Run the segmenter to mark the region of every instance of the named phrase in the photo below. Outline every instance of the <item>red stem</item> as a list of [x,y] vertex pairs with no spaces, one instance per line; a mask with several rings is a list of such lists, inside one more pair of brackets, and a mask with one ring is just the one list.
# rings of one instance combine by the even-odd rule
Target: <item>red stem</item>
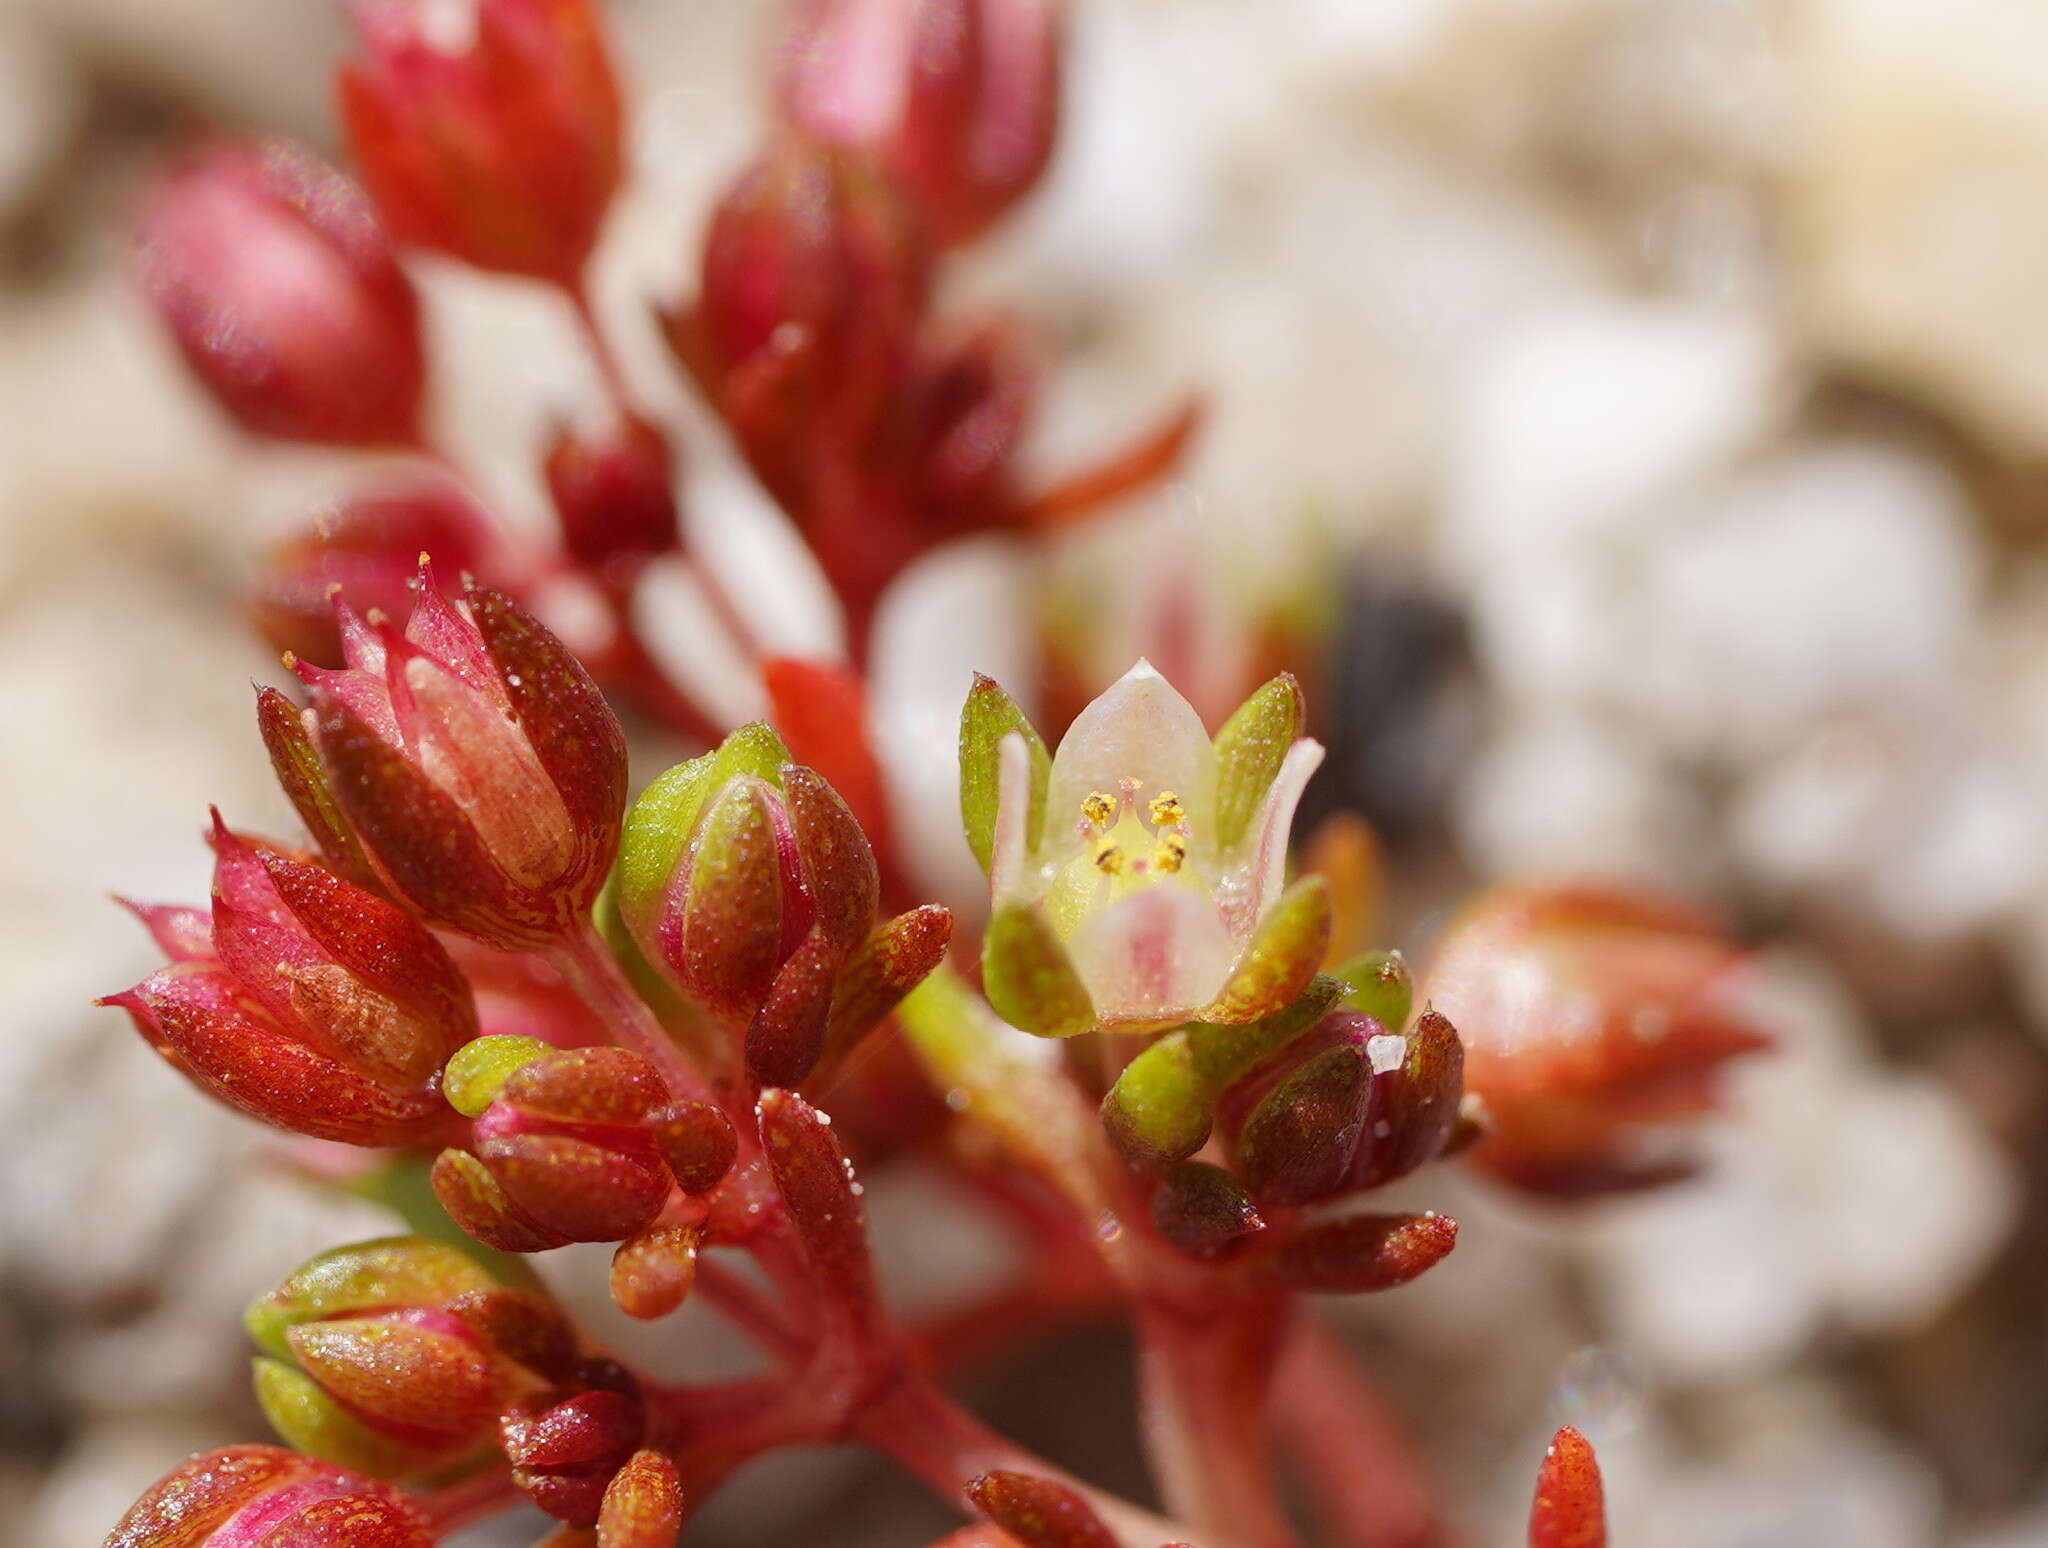
[[1281,1506],[1272,1462],[1269,1405],[1272,1374],[1286,1328],[1287,1302],[1280,1296],[1264,1296],[1198,1312],[1157,1302],[1139,1306],[1140,1374],[1144,1437],[1166,1505],[1210,1540],[1228,1540],[1244,1548],[1295,1548],[1298,1539]]
[[1448,1536],[1433,1503],[1423,1464],[1404,1432],[1357,1367],[1348,1349],[1312,1314],[1300,1316],[1276,1375],[1275,1420],[1279,1434],[1316,1497],[1320,1517],[1333,1548],[1441,1548]]
[[413,1497],[410,1502],[427,1520],[437,1537],[455,1532],[520,1503],[525,1498],[512,1482],[508,1471],[501,1468]]
[[715,1103],[715,1094],[670,1037],[626,977],[592,922],[584,919],[573,933],[560,940],[548,956],[586,1006],[611,1030],[615,1041],[642,1054],[655,1065],[673,1098]]

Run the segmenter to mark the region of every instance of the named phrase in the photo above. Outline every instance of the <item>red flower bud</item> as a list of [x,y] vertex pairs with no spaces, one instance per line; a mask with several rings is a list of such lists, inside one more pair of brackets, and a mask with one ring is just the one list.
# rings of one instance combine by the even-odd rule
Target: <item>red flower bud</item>
[[642,1230],[660,1213],[673,1185],[652,1119],[666,1108],[669,1095],[653,1065],[629,1050],[599,1047],[541,1054],[511,1072],[474,1124],[475,1154],[445,1151],[433,1171],[434,1188],[451,1215],[481,1241],[506,1251],[532,1251],[576,1241],[619,1241]]
[[1052,152],[1059,107],[1061,7],[1057,0],[811,0],[800,12],[785,48],[778,95],[788,121],[821,140],[877,153],[897,180],[913,191],[937,228],[953,241],[966,240],[1003,213],[1038,181]]
[[819,433],[863,428],[901,380],[911,358],[913,336],[930,292],[930,257],[912,218],[888,183],[860,161],[791,139],[744,172],[717,207],[706,235],[696,308],[666,319],[671,343],[717,405],[768,486],[794,510],[806,510],[809,460]]
[[412,917],[319,866],[259,850],[229,831],[216,813],[212,843],[217,856],[213,892],[213,945],[222,964],[281,1025],[303,1027],[314,1047],[355,1071],[400,1090],[426,1083],[478,1029],[467,984],[439,942]]
[[356,0],[353,12],[366,57],[342,69],[338,81],[342,114],[355,157],[379,206],[402,239],[448,253],[475,266],[575,286],[589,256],[621,173],[622,106],[596,8],[586,0],[477,0],[474,38],[461,52],[445,51],[429,38],[420,7],[409,0]]
[[[325,797],[342,813],[392,891],[432,922],[509,950],[541,949],[586,921],[613,859],[624,802],[626,767],[623,733],[602,696],[567,647],[501,593],[469,582],[460,604],[444,598],[423,562],[417,604],[404,632],[338,605],[348,668],[338,672],[297,664],[313,695],[306,723],[325,771]],[[304,771],[279,769],[289,793]]]
[[254,1117],[292,1132],[359,1145],[417,1144],[443,1127],[447,1115],[431,1083],[443,1063],[477,1028],[466,984],[438,942],[411,917],[328,871],[249,842],[230,832],[215,814],[215,907],[209,934],[197,910],[136,909],[178,963],[101,1002],[122,1007],[158,1051],[210,1095]]
[[141,221],[143,281],[149,298],[189,364],[223,408],[246,430],[268,437],[336,445],[416,444],[425,369],[415,294],[368,202],[354,184],[305,150],[282,141],[257,146],[219,145],[196,156],[164,179]]
[[566,426],[558,431],[547,452],[543,469],[568,552],[586,565],[599,566],[645,558],[676,546],[679,516],[674,488],[675,459],[668,441],[653,424],[631,416],[602,434],[580,433]]
[[574,1526],[589,1527],[598,1522],[608,1484],[633,1455],[643,1436],[644,1415],[637,1397],[615,1390],[588,1390],[552,1404],[541,1398],[514,1405],[500,1420],[500,1439],[513,1468],[513,1479],[547,1513]]
[[361,611],[381,611],[397,616],[409,611],[421,552],[433,553],[447,575],[482,568],[496,541],[488,518],[461,489],[444,480],[422,480],[382,493],[350,498],[324,513],[272,551],[250,604],[257,625],[270,645],[324,667],[341,667],[344,659],[332,600],[339,590]]
[[1576,1195],[1645,1185],[1683,1174],[1683,1167],[1642,1153],[1641,1142],[1653,1128],[1696,1119],[1717,1105],[1719,1069],[1732,1057],[1765,1048],[1769,1039],[1745,1019],[1733,1000],[1745,956],[1710,919],[1678,903],[1646,894],[1579,888],[1500,888],[1476,900],[1447,929],[1425,980],[1424,997],[1457,1024],[1464,1046],[1464,1085],[1482,1100],[1492,1128],[1471,1152],[1479,1163],[1511,1183],[1551,1194]]
[[1559,1429],[1547,1451],[1538,1476],[1529,1529],[1529,1548],[1605,1548],[1607,1538],[1602,1480],[1593,1449],[1580,1432],[1569,1426]]
[[108,1537],[105,1548],[431,1548],[436,1538],[424,1519],[399,1495],[383,1485],[297,1453],[271,1446],[241,1445],[196,1455],[175,1469],[143,1496]]

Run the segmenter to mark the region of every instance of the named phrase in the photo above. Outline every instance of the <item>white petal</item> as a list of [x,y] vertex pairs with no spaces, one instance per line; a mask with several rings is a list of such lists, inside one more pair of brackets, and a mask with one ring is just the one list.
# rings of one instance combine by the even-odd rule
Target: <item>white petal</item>
[[1140,890],[1087,919],[1068,942],[1069,953],[1102,1019],[1154,1021],[1185,1019],[1213,1000],[1227,979],[1238,950],[1211,900],[1194,889],[1162,883]]
[[1254,818],[1248,841],[1248,869],[1245,888],[1231,897],[1232,926],[1243,935],[1249,936],[1269,902],[1277,898],[1285,883],[1285,870],[1292,822],[1304,788],[1323,760],[1325,748],[1312,738],[1298,739],[1287,753]]
[[1053,762],[1047,808],[1047,834],[1058,834],[1072,825],[1087,795],[1097,791],[1116,796],[1120,779],[1140,780],[1147,795],[1169,790],[1181,796],[1200,843],[1212,803],[1215,780],[1215,757],[1208,733],[1190,703],[1143,659],[1081,712],[1061,742]]
[[1017,896],[1025,888],[1028,862],[1028,823],[1031,789],[1029,749],[1021,733],[1011,732],[998,744],[998,800],[992,844],[990,875],[992,901],[999,904]]

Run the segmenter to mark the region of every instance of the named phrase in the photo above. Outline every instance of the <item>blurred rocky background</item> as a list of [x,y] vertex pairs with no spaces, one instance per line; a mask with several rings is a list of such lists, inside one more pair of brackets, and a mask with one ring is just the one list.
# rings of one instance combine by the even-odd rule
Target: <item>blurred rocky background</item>
[[[1619,1206],[1537,1212],[1465,1178],[1419,1184],[1466,1223],[1457,1256],[1414,1288],[1340,1311],[1480,1544],[1510,1542],[1542,1436],[1567,1417],[1601,1444],[1623,1548],[2040,1548],[2048,1543],[2048,350],[2048,6],[2016,0],[1077,0],[1073,115],[1054,181],[964,282],[1050,326],[1070,355],[1039,454],[1051,466],[1201,384],[1213,415],[1182,483],[1057,554],[1035,583],[1142,599],[1163,565],[1199,576],[1213,606],[1215,698],[1227,698],[1245,621],[1314,593],[1336,609],[1318,686],[1337,779],[1383,832],[1399,943],[1419,948],[1462,891],[1488,877],[1593,873],[1672,884],[1723,907],[1760,944],[1782,1053],[1746,1067],[1705,1179]],[[386,1228],[378,1213],[314,1197],[266,1161],[264,1139],[171,1081],[115,1014],[86,1007],[150,965],[146,945],[104,896],[201,897],[206,802],[253,826],[288,827],[251,731],[246,679],[269,670],[238,601],[263,541],[341,487],[344,460],[240,444],[185,381],[129,290],[126,217],[153,164],[201,127],[282,128],[332,145],[326,79],[344,40],[326,0],[0,0],[0,775],[10,850],[1,889],[0,1541],[86,1548],[176,1455],[255,1432],[236,1309],[318,1247]],[[678,291],[707,201],[754,141],[768,0],[615,0],[623,60],[638,84],[637,185],[603,252],[600,303],[628,335],[630,367],[669,413],[689,412],[645,325],[646,300]],[[555,300],[428,265],[442,425],[514,520],[536,516],[532,436],[590,391]],[[1080,1471],[1129,1482],[1125,1351],[1108,1334],[1075,1338],[978,1380],[980,1406]],[[715,1512],[700,1541],[914,1544],[936,1534],[934,1510],[850,1460],[782,1468]],[[939,556],[906,581],[897,637],[994,626],[1022,587],[1016,555],[995,547]],[[960,1272],[916,1226],[936,1205],[913,1176],[885,1181],[878,1213],[906,1285]],[[882,631],[879,716],[909,746],[930,729],[930,670]],[[762,502],[695,442],[690,521],[714,534]],[[935,819],[930,885],[958,877],[942,766],[896,794]],[[822,623],[757,564],[740,577],[795,641],[832,638]],[[1126,666],[1136,625],[1069,642],[1097,684]]]

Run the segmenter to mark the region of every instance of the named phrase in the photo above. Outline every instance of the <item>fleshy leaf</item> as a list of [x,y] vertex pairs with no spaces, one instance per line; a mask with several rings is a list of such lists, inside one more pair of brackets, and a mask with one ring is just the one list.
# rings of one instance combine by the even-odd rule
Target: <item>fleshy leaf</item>
[[826,1080],[844,1058],[943,960],[953,932],[953,915],[942,906],[926,904],[879,925],[841,966],[834,987],[823,1052],[814,1077]]
[[307,1261],[275,1289],[251,1302],[244,1315],[244,1325],[253,1341],[273,1355],[288,1359],[292,1353],[284,1335],[295,1325],[352,1311],[393,1306],[441,1305],[469,1292],[497,1289],[497,1282],[473,1258],[446,1244],[415,1235],[379,1239],[332,1249]]
[[683,1305],[693,1287],[701,1226],[697,1224],[656,1226],[622,1243],[614,1254],[609,1283],[612,1299],[626,1314],[640,1320],[653,1320],[667,1315]]
[[1292,1289],[1316,1292],[1354,1293],[1384,1290],[1404,1284],[1442,1260],[1454,1247],[1458,1228],[1450,1217],[1431,1213],[1422,1215],[1360,1215],[1312,1224],[1273,1248],[1258,1266],[1263,1278]]
[[1242,1185],[1222,1168],[1203,1162],[1184,1162],[1170,1170],[1162,1179],[1152,1201],[1153,1221],[1163,1236],[1182,1252],[1199,1259],[1210,1260],[1225,1257],[1242,1248],[1248,1239],[1265,1228],[1265,1222]]
[[696,829],[707,801],[734,777],[752,777],[775,783],[790,753],[769,727],[756,721],[735,729],[716,750],[668,769],[646,789],[626,814],[617,874],[618,900],[622,914],[645,945],[647,922],[658,915],[662,897]]
[[1029,813],[1025,829],[1027,844],[1036,848],[1042,828],[1052,762],[1044,743],[1014,700],[994,681],[977,673],[962,711],[959,741],[961,814],[967,841],[983,871],[990,869],[996,825],[999,791],[999,746],[1011,733],[1020,735],[1029,751],[1030,793]]
[[767,1161],[817,1279],[863,1331],[873,1331],[881,1316],[859,1185],[828,1118],[792,1092],[772,1088],[762,1094],[758,1108],[762,1141]]
[[555,1051],[551,1045],[536,1038],[506,1034],[479,1037],[464,1046],[450,1060],[443,1073],[442,1092],[449,1104],[466,1117],[476,1118],[489,1106],[511,1075],[524,1066]]
[[252,1362],[253,1385],[258,1404],[275,1433],[295,1450],[378,1478],[403,1478],[445,1459],[443,1453],[411,1446],[376,1432],[349,1412],[306,1373],[282,1361],[260,1356]]
[[680,1533],[684,1503],[682,1486],[675,1464],[661,1452],[644,1449],[635,1453],[607,1484],[597,1525],[597,1548],[674,1548]]
[[431,1177],[435,1196],[449,1216],[468,1234],[487,1246],[508,1253],[532,1253],[565,1245],[570,1238],[545,1230],[515,1209],[502,1187],[477,1156],[452,1148],[443,1150],[433,1166]]
[[381,885],[371,861],[335,799],[317,751],[305,724],[304,711],[276,688],[257,687],[259,729],[278,782],[322,854],[340,875],[364,888],[381,893]]
[[968,1482],[967,1494],[990,1519],[1029,1548],[1119,1548],[1118,1541],[1077,1491],[1052,1479],[1011,1471],[998,1470],[986,1473]]
[[1254,1198],[1267,1205],[1302,1205],[1326,1198],[1341,1190],[1364,1132],[1373,1085],[1365,1052],[1352,1045],[1324,1049],[1281,1080],[1251,1113],[1238,1140],[1236,1161]]
[[1557,1432],[1547,1451],[1539,1472],[1530,1519],[1528,1548],[1605,1548],[1607,1540],[1603,1483],[1593,1449],[1579,1431],[1568,1425]]

